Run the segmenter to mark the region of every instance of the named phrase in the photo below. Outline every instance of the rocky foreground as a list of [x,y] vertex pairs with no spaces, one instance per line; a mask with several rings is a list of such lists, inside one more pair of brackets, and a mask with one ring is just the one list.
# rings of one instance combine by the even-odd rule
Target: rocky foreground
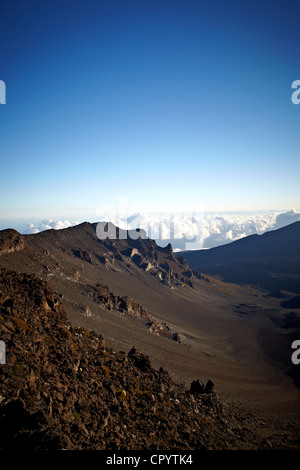
[[271,448],[267,440],[259,439],[244,419],[222,404],[210,380],[205,386],[196,378],[188,390],[173,381],[164,369],[154,370],[148,357],[132,349],[128,354],[107,348],[102,337],[84,328],[75,328],[69,323],[59,298],[55,296],[50,286],[33,275],[22,274],[2,269],[0,273],[0,338],[6,344],[6,364],[0,365],[0,449],[135,450],[148,449],[167,450],[182,449],[186,450],[225,449],[258,449]]

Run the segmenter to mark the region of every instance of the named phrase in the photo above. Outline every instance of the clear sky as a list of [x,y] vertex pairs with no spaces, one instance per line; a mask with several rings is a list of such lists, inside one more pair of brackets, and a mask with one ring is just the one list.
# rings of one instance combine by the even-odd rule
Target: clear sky
[[59,0],[3,0],[0,9],[0,79],[6,83],[6,105],[0,105],[0,218],[27,217],[94,217],[103,203],[117,204],[120,197],[125,197],[131,206],[175,208],[181,205],[200,204],[204,211],[218,211],[281,209],[300,209],[300,106],[292,103],[292,82],[300,78],[300,1],[234,0],[201,1],[183,0]]

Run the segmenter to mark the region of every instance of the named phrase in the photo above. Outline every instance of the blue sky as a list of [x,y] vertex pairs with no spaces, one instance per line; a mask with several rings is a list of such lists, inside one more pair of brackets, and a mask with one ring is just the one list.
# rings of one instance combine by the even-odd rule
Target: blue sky
[[292,82],[300,78],[300,1],[201,1],[127,0],[1,1],[0,30],[0,79],[6,82],[6,105],[0,105],[0,219],[61,217],[96,218],[102,204],[118,204],[119,197],[126,197],[129,205],[175,209],[181,205],[200,205],[204,211],[248,211],[300,209],[300,152],[299,148],[300,106],[291,103]]

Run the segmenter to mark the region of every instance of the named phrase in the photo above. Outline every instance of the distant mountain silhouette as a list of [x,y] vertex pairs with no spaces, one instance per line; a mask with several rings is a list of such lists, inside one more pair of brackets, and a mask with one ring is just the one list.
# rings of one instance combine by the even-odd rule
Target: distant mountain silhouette
[[259,286],[274,296],[281,296],[283,291],[295,293],[300,293],[300,221],[279,229],[267,232],[261,235],[252,235],[228,244],[207,250],[188,251],[177,253],[176,256],[183,256],[187,261],[191,269],[207,274],[220,277],[223,281]]

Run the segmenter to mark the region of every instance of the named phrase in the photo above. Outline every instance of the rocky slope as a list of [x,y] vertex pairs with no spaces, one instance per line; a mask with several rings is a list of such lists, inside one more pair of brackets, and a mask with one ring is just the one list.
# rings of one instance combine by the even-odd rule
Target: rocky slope
[[268,448],[269,444],[259,440],[240,417],[235,416],[221,402],[210,380],[205,386],[197,379],[187,389],[173,381],[164,369],[154,370],[148,357],[133,349],[127,354],[106,347],[103,337],[85,329],[72,327],[59,299],[48,284],[32,275],[0,269],[0,337],[6,344],[7,362],[0,366],[0,449],[139,449],[209,449]]
[[[183,258],[177,259],[170,244],[165,247],[158,246],[154,240],[148,239],[143,231],[138,232],[139,238],[136,238],[136,231],[123,230],[110,223],[104,223],[93,224],[86,222],[76,226],[61,230],[50,230],[32,235],[22,235],[12,229],[0,231],[0,256],[23,250],[22,256],[29,256],[33,262],[41,253],[50,265],[53,257],[53,248],[59,251],[62,257],[69,256],[90,264],[96,267],[100,266],[113,271],[123,271],[133,275],[136,267],[143,271],[148,272],[164,284],[170,287],[187,285],[192,286],[192,272]],[[97,238],[102,226],[101,233],[111,234],[115,232],[115,238]],[[47,272],[47,264],[41,267]]]
[[[145,232],[139,229],[128,231],[119,228],[110,223],[101,223],[97,224],[83,223],[77,226],[58,231],[50,230],[33,235],[22,235],[11,229],[0,231],[0,266],[36,274],[53,285],[65,299],[70,298],[73,303],[73,294],[69,295],[70,289],[80,295],[82,301],[75,303],[75,309],[81,314],[90,316],[91,312],[88,302],[100,306],[104,309],[117,312],[123,316],[127,316],[146,328],[151,333],[180,343],[180,335],[164,322],[157,321],[146,308],[126,293],[124,288],[121,294],[115,292],[108,286],[99,281],[99,271],[103,270],[136,277],[143,273],[147,273],[160,283],[173,289],[179,287],[192,286],[193,274],[184,259],[177,260],[170,244],[164,248],[158,246],[155,241],[148,239]],[[83,272],[86,265],[88,269],[98,270],[95,279],[91,279],[87,273]],[[104,238],[103,234],[114,235],[116,238]]]

